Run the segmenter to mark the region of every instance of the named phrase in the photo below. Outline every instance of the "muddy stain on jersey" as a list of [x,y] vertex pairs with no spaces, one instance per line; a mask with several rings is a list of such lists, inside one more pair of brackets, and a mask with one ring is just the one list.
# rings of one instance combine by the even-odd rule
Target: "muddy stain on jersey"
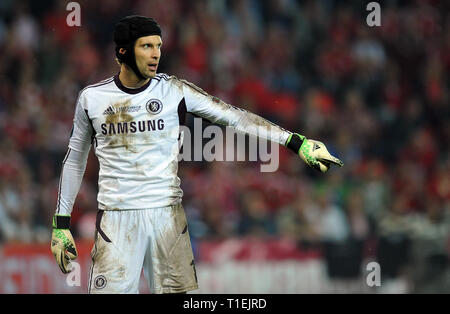
[[143,136],[142,136],[144,144],[148,144],[151,143],[151,139],[149,135],[147,134],[143,134]]
[[[126,101],[117,103],[113,105],[114,110],[114,114],[107,116],[105,121],[107,125],[111,124],[116,125],[119,123],[124,123],[124,122],[128,123],[133,121],[133,117],[124,110],[122,109],[131,105],[131,99]],[[133,137],[128,133],[123,132],[123,133],[112,134],[111,139],[108,146],[123,146],[126,150],[135,153],[138,151],[134,145]]]
[[145,173],[144,165],[140,164],[137,160],[134,164],[134,166],[136,170],[137,174],[142,175],[143,175],[144,177]]
[[168,168],[169,166],[169,169],[170,173],[176,176],[178,171],[178,163],[175,159],[175,161],[170,162]]

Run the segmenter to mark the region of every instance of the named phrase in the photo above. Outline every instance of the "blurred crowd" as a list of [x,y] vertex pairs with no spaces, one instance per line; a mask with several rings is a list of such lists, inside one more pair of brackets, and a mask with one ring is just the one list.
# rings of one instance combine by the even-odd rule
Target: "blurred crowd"
[[[0,6],[0,243],[23,242],[49,242],[51,217],[55,209],[60,170],[67,147],[77,94],[81,88],[116,74],[119,68],[115,61],[112,33],[114,23],[127,14],[153,16],[162,25],[164,43],[159,71],[191,81],[222,100],[256,113],[288,129],[325,142],[330,152],[343,159],[345,166],[323,175],[312,170],[286,148],[280,146],[280,168],[274,173],[260,173],[258,162],[179,162],[179,173],[193,242],[234,237],[277,237],[294,241],[301,250],[323,250],[331,276],[352,276],[351,262],[370,257],[379,261],[387,278],[406,276],[416,291],[449,291],[450,219],[450,109],[449,103],[450,43],[450,2],[437,0],[381,1],[381,27],[369,27],[366,23],[367,12],[364,1],[224,0],[205,1],[159,0],[113,0],[81,1],[81,27],[67,25],[66,1],[22,1],[2,0]],[[72,216],[73,233],[79,239],[92,239],[95,222],[98,161],[91,150],[85,176]]]

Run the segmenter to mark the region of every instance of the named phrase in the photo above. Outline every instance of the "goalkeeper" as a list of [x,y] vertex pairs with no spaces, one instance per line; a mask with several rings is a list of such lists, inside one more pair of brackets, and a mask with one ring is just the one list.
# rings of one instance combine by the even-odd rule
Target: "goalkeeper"
[[252,113],[225,103],[185,80],[157,72],[161,54],[162,39],[160,26],[153,19],[140,16],[129,16],[122,19],[115,25],[114,32],[115,52],[121,69],[117,75],[82,89],[77,99],[73,127],[60,178],[58,197],[53,223],[51,250],[62,273],[71,272],[71,261],[77,257],[76,245],[70,231],[70,220],[72,209],[82,181],[91,145],[99,161],[98,202],[95,241],[91,252],[92,262],[88,282],[88,293],[137,293],[142,268],[152,293],[184,293],[198,288],[195,266],[185,213],[181,203],[183,194],[177,174],[179,147],[182,137],[180,130],[186,113],[190,112],[212,122],[231,127],[239,132],[255,135],[288,147],[311,167],[321,172],[327,172],[331,165],[343,166],[342,162],[328,152],[324,144],[299,134],[290,132]]

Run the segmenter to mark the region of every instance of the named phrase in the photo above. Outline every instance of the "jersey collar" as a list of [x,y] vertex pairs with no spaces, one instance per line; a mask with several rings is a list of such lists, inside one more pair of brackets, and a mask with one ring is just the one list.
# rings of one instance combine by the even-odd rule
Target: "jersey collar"
[[138,88],[129,88],[123,85],[120,80],[119,78],[119,74],[118,74],[114,76],[114,81],[117,87],[124,92],[130,94],[136,94],[141,92],[145,90],[151,83],[152,79],[150,79],[147,83],[142,86]]

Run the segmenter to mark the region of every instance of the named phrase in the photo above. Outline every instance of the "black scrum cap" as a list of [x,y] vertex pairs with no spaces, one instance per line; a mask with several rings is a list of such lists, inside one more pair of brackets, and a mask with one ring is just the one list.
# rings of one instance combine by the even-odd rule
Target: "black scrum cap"
[[[122,18],[115,26],[114,31],[114,41],[116,45],[116,56],[120,61],[125,63],[132,68],[136,75],[142,79],[144,78],[137,68],[134,53],[134,45],[137,39],[141,37],[153,35],[161,36],[161,29],[158,23],[154,19],[143,16],[133,15]],[[119,53],[120,48],[123,48],[127,51],[123,54]]]

